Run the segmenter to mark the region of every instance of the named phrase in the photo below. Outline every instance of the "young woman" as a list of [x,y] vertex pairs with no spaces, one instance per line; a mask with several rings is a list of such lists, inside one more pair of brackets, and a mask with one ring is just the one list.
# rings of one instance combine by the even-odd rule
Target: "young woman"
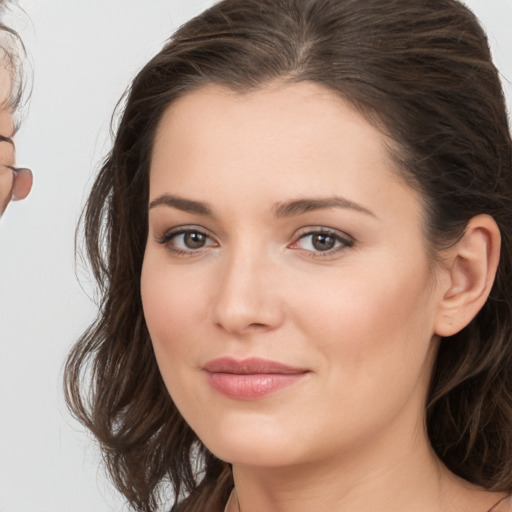
[[9,3],[5,1],[0,1],[0,217],[11,199],[24,199],[30,191],[32,183],[32,175],[30,170],[15,167],[15,150],[13,138],[16,126],[13,116],[20,104],[23,96],[22,69],[20,57],[24,50],[18,34],[2,22],[3,14]]
[[134,509],[148,512],[174,495],[173,510],[247,512],[363,511],[370,512],[500,512],[512,510],[512,325],[512,145],[502,91],[484,34],[473,14],[456,0],[224,0],[182,27],[136,77],[129,92],[112,149],[94,185],[84,216],[86,248],[102,294],[100,314],[72,351],[66,367],[66,394],[73,413],[98,436],[112,479]]

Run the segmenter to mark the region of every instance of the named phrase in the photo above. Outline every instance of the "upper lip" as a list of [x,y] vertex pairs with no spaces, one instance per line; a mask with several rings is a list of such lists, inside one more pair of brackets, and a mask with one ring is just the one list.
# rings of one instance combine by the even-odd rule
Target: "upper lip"
[[230,357],[223,357],[221,358],[213,359],[202,366],[202,369],[211,373],[226,373],[242,375],[263,374],[283,374],[287,375],[305,373],[309,370],[291,366],[282,363],[266,359],[258,358],[249,358],[240,360]]

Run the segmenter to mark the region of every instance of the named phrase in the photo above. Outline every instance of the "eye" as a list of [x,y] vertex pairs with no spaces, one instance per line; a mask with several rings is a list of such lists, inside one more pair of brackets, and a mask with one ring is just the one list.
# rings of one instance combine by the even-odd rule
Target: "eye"
[[312,253],[316,256],[322,253],[329,255],[350,247],[354,246],[354,240],[349,236],[336,231],[323,228],[319,228],[314,230],[310,230],[300,235],[298,239],[289,247],[293,249],[298,249]]
[[179,228],[165,233],[157,242],[166,246],[172,251],[178,254],[188,254],[198,252],[202,249],[211,246],[215,246],[216,242],[208,235],[202,231],[192,228]]
[[190,231],[179,235],[175,237],[176,243],[178,243],[178,239],[182,245],[189,249],[199,249],[205,246],[209,238],[204,234],[200,232],[194,231]]

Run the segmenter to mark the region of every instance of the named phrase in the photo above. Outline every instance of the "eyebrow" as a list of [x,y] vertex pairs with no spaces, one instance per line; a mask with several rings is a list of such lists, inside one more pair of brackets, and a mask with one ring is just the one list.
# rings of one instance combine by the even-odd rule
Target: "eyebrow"
[[168,206],[186,212],[214,217],[211,208],[205,203],[193,200],[183,198],[173,195],[165,194],[150,202],[149,209],[151,209],[160,206]]
[[[366,208],[354,202],[338,196],[322,198],[304,198],[275,204],[272,209],[273,213],[276,218],[285,218],[299,215],[314,211],[332,208],[350,209],[376,218],[375,214]],[[214,217],[211,207],[207,203],[183,198],[175,195],[164,194],[150,202],[149,209],[161,206],[171,207],[189,213],[193,213],[207,216]]]
[[376,217],[376,215],[366,208],[354,202],[339,196],[331,196],[333,197],[315,198],[305,198],[276,204],[273,209],[274,215],[278,218],[284,218],[304,214],[313,211],[335,208],[348,209],[374,217]]

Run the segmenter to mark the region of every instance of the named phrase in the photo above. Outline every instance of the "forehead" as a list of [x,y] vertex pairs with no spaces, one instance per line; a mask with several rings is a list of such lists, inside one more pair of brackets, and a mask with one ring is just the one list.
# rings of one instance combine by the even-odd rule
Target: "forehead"
[[278,205],[304,199],[340,197],[373,213],[382,223],[382,235],[401,232],[404,236],[417,236],[423,225],[423,209],[418,194],[403,181],[390,154],[387,138],[350,105],[322,86],[310,83],[300,83],[291,85],[270,87],[242,95],[222,88],[210,86],[193,92],[176,101],[165,113],[157,130],[150,170],[150,203],[167,194],[205,204],[221,222],[249,226],[256,218],[267,223]]
[[315,83],[301,82],[293,85],[273,84],[249,93],[240,94],[218,86],[207,86],[181,97],[166,110],[159,125],[153,149],[151,171],[152,181],[165,172],[172,171],[172,177],[180,180],[195,179],[197,172],[209,177],[229,172],[238,177],[243,174],[262,175],[271,167],[274,178],[280,176],[283,181],[311,178],[319,183],[328,179],[326,169],[335,166],[341,171],[354,168],[352,178],[359,181],[372,178],[372,172],[387,172],[389,179],[397,179],[396,165],[389,154],[390,141],[350,105],[333,92]]

